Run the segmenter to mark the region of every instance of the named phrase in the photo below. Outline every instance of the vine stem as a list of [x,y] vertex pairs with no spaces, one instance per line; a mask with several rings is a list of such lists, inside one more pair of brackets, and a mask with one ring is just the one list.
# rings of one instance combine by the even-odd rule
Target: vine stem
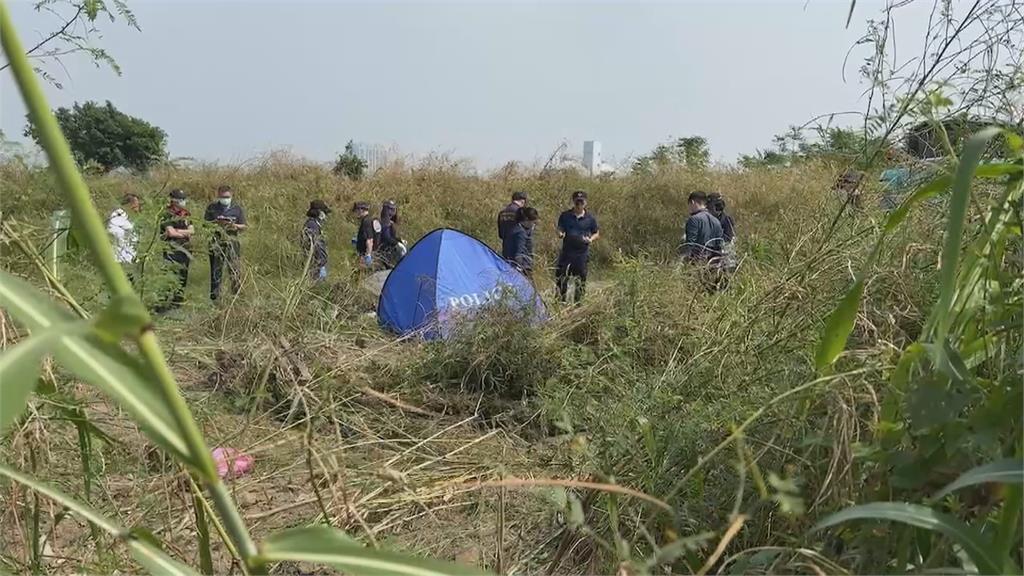
[[[14,28],[5,2],[0,1],[0,40],[32,123],[38,131],[40,145],[46,152],[52,172],[71,207],[73,220],[107,286],[113,295],[138,299],[121,265],[117,262],[100,215],[93,204],[87,187],[78,169],[71,151],[48,104]],[[260,571],[262,567],[255,545],[241,516],[226,487],[218,475],[210,452],[166,361],[147,312],[146,326],[137,337],[139,351],[159,386],[160,391],[189,449],[191,465],[206,488],[240,556],[247,571]]]

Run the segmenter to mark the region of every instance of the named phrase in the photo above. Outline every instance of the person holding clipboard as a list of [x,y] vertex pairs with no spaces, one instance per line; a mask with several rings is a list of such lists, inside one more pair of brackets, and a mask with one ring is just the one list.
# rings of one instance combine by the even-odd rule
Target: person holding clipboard
[[238,294],[241,286],[240,247],[237,235],[247,227],[244,211],[238,204],[233,202],[233,189],[227,185],[220,185],[217,190],[217,199],[207,206],[204,219],[216,225],[210,244],[210,299],[217,302],[223,277],[223,270],[226,264],[231,280],[231,294]]

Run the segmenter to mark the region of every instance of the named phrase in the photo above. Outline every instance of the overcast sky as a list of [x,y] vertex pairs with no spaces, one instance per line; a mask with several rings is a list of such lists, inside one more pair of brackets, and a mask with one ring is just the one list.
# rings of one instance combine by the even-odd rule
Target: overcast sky
[[[163,2],[128,0],[142,27],[141,33],[120,23],[102,23],[103,38],[96,41],[122,65],[123,77],[79,57],[65,58],[66,73],[57,65],[48,68],[65,86],[46,90],[54,107],[86,100],[110,100],[120,109],[166,129],[171,155],[236,163],[266,150],[283,148],[317,160],[330,160],[348,140],[395,145],[407,153],[447,152],[491,168],[511,159],[530,162],[548,155],[564,138],[577,154],[584,139],[601,140],[606,159],[640,154],[672,136],[701,135],[709,139],[714,158],[728,161],[769,143],[773,135],[819,114],[863,108],[856,57],[842,78],[843,57],[864,29],[864,19],[876,16],[882,2],[860,1],[850,30],[843,29],[850,0],[826,0],[591,4],[463,3],[364,4],[347,2]],[[8,137],[21,138],[25,112],[8,71],[0,74],[0,127]],[[24,44],[32,44],[55,27],[54,16],[34,12],[29,1],[9,3]]]

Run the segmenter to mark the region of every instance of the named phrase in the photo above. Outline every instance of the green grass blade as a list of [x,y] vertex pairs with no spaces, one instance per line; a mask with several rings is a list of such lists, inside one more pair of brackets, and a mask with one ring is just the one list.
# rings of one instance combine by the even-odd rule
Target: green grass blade
[[103,516],[89,507],[53,488],[0,462],[0,475],[5,476],[59,503],[110,534],[119,537],[124,536],[124,530],[111,520]]
[[185,576],[199,576],[196,572],[189,567],[168,556],[158,548],[145,540],[132,538],[128,542],[132,557],[152,575]]
[[941,533],[963,548],[978,567],[982,574],[1002,574],[1003,562],[998,561],[993,553],[991,544],[978,532],[955,517],[935,511],[925,506],[900,502],[877,502],[869,504],[850,507],[827,517],[816,524],[811,530],[816,531],[853,520],[880,520],[897,522]]
[[434,560],[420,559],[392,552],[367,548],[341,531],[325,526],[315,526],[289,529],[272,535],[260,544],[260,558],[264,561],[299,561],[331,565],[342,572],[355,576],[372,576],[399,575],[414,576],[479,575],[485,572],[473,567]]
[[0,433],[4,432],[23,412],[37,383],[41,360],[55,340],[40,335],[31,337],[0,354]]
[[919,188],[902,202],[899,207],[888,215],[884,224],[884,230],[889,233],[902,223],[909,213],[911,208],[917,204],[936,195],[949,187],[952,181],[952,177],[947,174],[939,176]]
[[935,343],[944,341],[954,315],[950,309],[956,289],[956,273],[961,250],[961,243],[968,210],[971,186],[975,170],[989,141],[1001,131],[997,128],[991,127],[980,131],[972,136],[966,144],[955,173],[944,244],[940,260],[940,268],[939,272],[940,286],[939,297],[926,325],[933,331],[932,339]]
[[55,501],[115,537],[126,541],[131,550],[133,557],[151,573],[155,575],[170,574],[188,576],[196,576],[195,572],[165,554],[155,544],[133,536],[126,530],[90,507],[63,493],[27,475],[23,474],[0,462],[0,475],[5,476]]
[[816,368],[820,371],[833,363],[845,347],[848,338],[854,326],[865,284],[864,273],[861,273],[827,320],[815,356]]
[[1018,458],[1006,458],[980,466],[974,468],[964,473],[933,496],[936,500],[942,497],[962,488],[985,483],[1024,484],[1024,459]]

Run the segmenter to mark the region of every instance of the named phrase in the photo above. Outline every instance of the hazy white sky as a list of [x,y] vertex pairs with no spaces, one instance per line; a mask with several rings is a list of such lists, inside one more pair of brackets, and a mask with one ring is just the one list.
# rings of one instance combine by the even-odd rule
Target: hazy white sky
[[[856,56],[842,79],[843,58],[882,2],[860,1],[849,30],[843,29],[850,0],[637,3],[432,3],[164,2],[129,0],[143,31],[106,23],[99,43],[123,66],[122,78],[77,56],[65,59],[68,76],[59,66],[49,70],[64,82],[64,90],[47,89],[53,107],[86,100],[110,100],[122,111],[146,119],[168,131],[171,155],[234,162],[280,147],[317,160],[330,160],[350,140],[396,145],[405,153],[447,152],[492,167],[510,160],[533,161],[550,153],[564,138],[577,154],[584,139],[600,139],[607,159],[643,153],[671,136],[702,135],[709,139],[714,158],[731,161],[740,153],[766,146],[773,135],[822,113],[863,108]],[[21,137],[25,112],[8,71],[0,74],[0,128],[10,137]],[[9,3],[24,44],[31,44],[54,27],[53,15],[34,13],[29,2]]]

